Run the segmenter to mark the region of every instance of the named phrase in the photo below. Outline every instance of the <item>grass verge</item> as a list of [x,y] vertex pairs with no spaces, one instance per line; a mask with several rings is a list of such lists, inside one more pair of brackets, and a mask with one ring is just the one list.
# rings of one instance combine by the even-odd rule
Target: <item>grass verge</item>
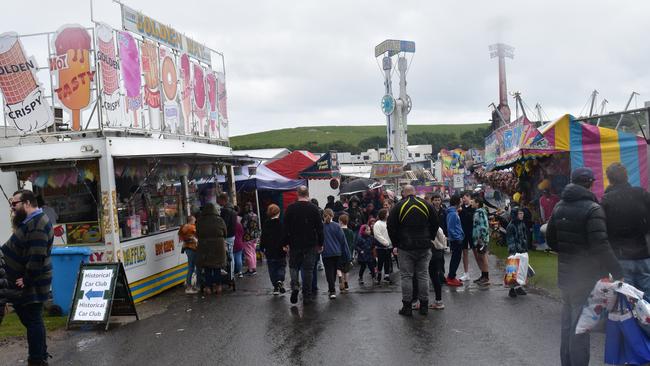
[[[0,341],[13,337],[26,336],[26,330],[15,313],[13,312],[6,315],[0,327]],[[58,317],[52,317],[44,315],[43,317],[47,331],[51,331],[65,327],[67,318],[66,316]]]
[[[547,291],[552,295],[557,297],[561,294],[557,286],[557,255],[550,253],[538,251],[531,251],[529,254],[529,262],[537,274],[533,277],[529,278],[529,285],[535,287],[543,289]],[[490,248],[491,253],[501,259],[506,259],[508,255],[507,247],[492,245]]]

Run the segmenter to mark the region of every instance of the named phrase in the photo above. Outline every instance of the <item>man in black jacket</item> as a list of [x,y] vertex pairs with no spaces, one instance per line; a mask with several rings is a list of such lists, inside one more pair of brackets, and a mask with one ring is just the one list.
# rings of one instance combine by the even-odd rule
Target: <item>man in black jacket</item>
[[285,238],[284,242],[289,245],[289,264],[292,290],[290,300],[292,304],[297,303],[300,288],[299,271],[303,272],[303,282],[302,286],[303,294],[303,304],[308,305],[311,301],[312,281],[313,271],[317,256],[322,250],[324,239],[322,220],[317,207],[310,202],[308,190],[306,186],[300,186],[297,191],[298,195],[298,200],[287,207],[285,214],[284,221],[284,232]]
[[549,246],[558,253],[558,286],[561,290],[563,299],[561,339],[561,364],[565,366],[588,365],[590,352],[589,333],[575,335],[575,330],[582,308],[595,284],[599,279],[611,275],[620,280],[622,272],[610,246],[607,235],[605,213],[590,190],[594,181],[593,172],[588,168],[576,168],[571,175],[571,184],[567,185],[561,194],[561,201],[557,204],[549,221],[546,236]]
[[645,292],[646,298],[650,298],[650,253],[646,239],[650,226],[650,193],[639,187],[632,187],[628,182],[627,169],[621,163],[614,163],[607,168],[606,172],[610,185],[606,190],[602,201],[602,205],[607,217],[607,231],[612,248],[619,261],[626,282]]
[[411,304],[413,289],[413,276],[417,276],[418,284],[418,293],[420,304],[420,314],[424,315],[428,314],[428,298],[429,284],[428,267],[431,256],[432,241],[435,237],[439,226],[437,217],[431,204],[425,200],[415,196],[415,190],[413,186],[405,185],[402,192],[403,199],[391,210],[387,222],[387,230],[393,246],[398,250],[402,291],[402,300],[403,306],[399,314],[409,316],[413,314]]

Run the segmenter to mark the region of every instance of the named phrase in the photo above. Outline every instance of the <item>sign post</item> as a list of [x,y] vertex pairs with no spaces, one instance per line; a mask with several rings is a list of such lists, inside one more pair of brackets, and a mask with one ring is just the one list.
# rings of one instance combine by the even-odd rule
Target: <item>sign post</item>
[[105,324],[105,329],[108,331],[110,316],[135,316],[139,320],[122,263],[81,263],[73,297],[72,309],[68,316],[67,329],[72,325],[97,324]]

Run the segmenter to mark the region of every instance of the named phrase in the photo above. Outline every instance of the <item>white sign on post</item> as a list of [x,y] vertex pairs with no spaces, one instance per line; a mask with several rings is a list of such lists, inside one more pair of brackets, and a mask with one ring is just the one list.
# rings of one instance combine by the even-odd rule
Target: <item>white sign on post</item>
[[464,178],[462,174],[454,174],[453,179],[453,188],[457,189],[461,189],[464,188]]
[[80,289],[83,293],[82,299],[78,300],[72,320],[77,321],[100,321],[104,320],[108,306],[108,300],[104,299],[105,292],[111,290],[112,278],[115,272],[109,269],[95,270],[90,270],[86,269],[83,272]]

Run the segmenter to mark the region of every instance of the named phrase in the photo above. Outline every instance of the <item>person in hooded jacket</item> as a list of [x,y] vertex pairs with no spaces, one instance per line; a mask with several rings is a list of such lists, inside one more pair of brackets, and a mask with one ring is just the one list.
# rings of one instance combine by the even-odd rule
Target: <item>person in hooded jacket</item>
[[357,261],[359,265],[359,279],[358,281],[360,285],[364,285],[363,275],[367,267],[371,275],[371,280],[374,280],[375,276],[375,260],[372,254],[372,249],[374,238],[371,229],[369,225],[363,224],[360,228],[355,241],[355,248],[357,255]]
[[610,246],[608,239],[605,212],[598,203],[596,197],[590,190],[595,180],[593,172],[588,168],[577,168],[571,174],[571,182],[562,191],[561,200],[556,206],[547,227],[546,236],[548,245],[558,253],[558,284],[563,298],[560,357],[562,366],[588,365],[590,356],[590,333],[575,334],[576,326],[587,298],[598,280],[611,275],[617,279],[622,278],[622,270]]
[[349,222],[348,226],[351,230],[356,231],[363,224],[367,223],[366,218],[360,206],[359,207],[360,202],[357,196],[352,196],[349,201],[349,205],[347,210],[349,217]]
[[[521,209],[517,209],[513,220],[511,221],[506,229],[506,241],[508,248],[509,255],[514,255],[518,253],[528,253],[528,244],[527,227],[524,220],[525,212]],[[509,289],[509,297],[515,297],[518,295],[527,295],[526,291],[520,286],[515,286]]]
[[610,183],[602,200],[602,206],[606,214],[607,222],[607,231],[611,246],[622,268],[626,282],[645,292],[646,299],[650,299],[650,244],[649,240],[650,220],[650,193],[639,187],[632,187],[628,181],[627,169],[621,163],[613,163],[607,168],[606,173]]
[[288,246],[284,242],[284,237],[283,228],[279,218],[280,214],[280,208],[274,204],[270,204],[267,209],[267,215],[268,219],[264,222],[261,235],[260,247],[262,251],[266,256],[268,269],[271,282],[274,287],[273,294],[278,295],[285,292],[284,284],[286,269],[286,254],[288,250]]
[[328,291],[330,299],[336,299],[336,292],[335,288],[337,271],[340,258],[349,258],[348,246],[342,228],[336,223],[332,221],[334,214],[331,209],[325,209],[323,216],[324,221],[323,225],[324,245],[322,254],[325,270],[326,279],[328,283]]
[[208,294],[212,292],[219,294],[221,291],[222,280],[221,279],[221,269],[226,268],[227,264],[226,244],[225,239],[227,232],[226,224],[219,214],[214,204],[209,203],[204,206],[196,223],[196,233],[198,240],[196,259],[197,266],[200,267],[203,273],[201,287],[201,291]]

